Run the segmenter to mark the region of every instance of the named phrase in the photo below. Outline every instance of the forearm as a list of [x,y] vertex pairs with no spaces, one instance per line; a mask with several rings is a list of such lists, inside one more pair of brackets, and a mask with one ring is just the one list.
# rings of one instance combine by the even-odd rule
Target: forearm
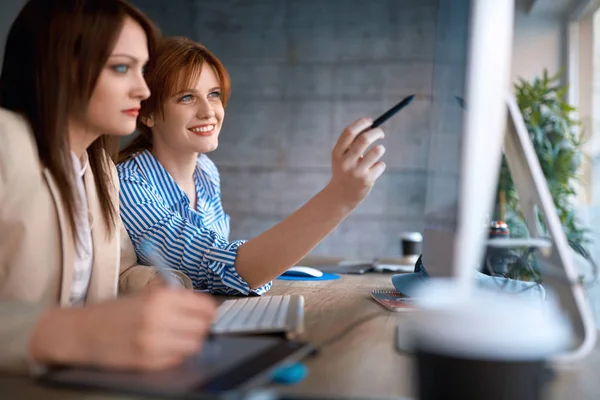
[[238,273],[248,284],[252,288],[256,288],[275,278],[302,259],[307,254],[348,216],[354,207],[348,206],[337,200],[336,192],[331,186],[327,186],[299,209],[280,223],[255,238],[250,240],[239,248],[235,263],[235,267]]

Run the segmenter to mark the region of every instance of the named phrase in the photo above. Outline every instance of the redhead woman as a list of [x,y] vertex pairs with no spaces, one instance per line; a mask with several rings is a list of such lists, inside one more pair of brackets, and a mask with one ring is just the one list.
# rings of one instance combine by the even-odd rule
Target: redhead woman
[[186,274],[193,282],[195,288],[226,294],[263,294],[271,287],[271,281],[299,261],[349,215],[368,194],[385,167],[380,159],[384,152],[383,145],[372,145],[384,136],[381,128],[369,129],[372,121],[366,117],[354,122],[343,131],[333,149],[331,157],[332,176],[328,184],[303,206],[283,221],[258,236],[247,241],[232,241],[228,239],[230,221],[221,204],[219,172],[207,154],[217,148],[230,90],[229,76],[221,62],[205,47],[186,38],[167,38],[160,43],[156,57],[147,70],[146,78],[153,95],[142,103],[138,124],[139,136],[121,152],[121,162],[118,166],[121,187],[120,204],[123,221],[142,263],[148,263],[148,257],[141,243],[152,241],[170,267]]

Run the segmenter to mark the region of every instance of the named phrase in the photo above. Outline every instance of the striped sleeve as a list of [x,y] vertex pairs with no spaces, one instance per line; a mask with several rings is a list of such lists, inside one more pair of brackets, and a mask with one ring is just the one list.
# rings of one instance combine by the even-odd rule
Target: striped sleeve
[[247,294],[251,293],[261,295],[270,290],[271,282],[253,291],[236,271],[234,265],[239,246],[243,245],[244,241],[229,241],[214,231],[194,225],[169,208],[162,200],[157,190],[145,180],[142,174],[128,169],[119,169],[120,187],[120,208],[122,219],[135,248],[139,261],[144,264],[149,264],[146,254],[140,245],[142,239],[149,240],[169,267],[180,271],[190,277],[196,289],[207,289],[213,293],[232,295]]

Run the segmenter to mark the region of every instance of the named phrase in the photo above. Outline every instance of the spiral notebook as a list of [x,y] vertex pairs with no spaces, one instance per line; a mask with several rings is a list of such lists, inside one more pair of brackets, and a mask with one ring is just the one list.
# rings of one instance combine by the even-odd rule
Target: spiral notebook
[[413,302],[413,299],[394,289],[374,289],[371,293],[373,299],[386,308],[392,311],[399,312],[414,311],[415,309]]

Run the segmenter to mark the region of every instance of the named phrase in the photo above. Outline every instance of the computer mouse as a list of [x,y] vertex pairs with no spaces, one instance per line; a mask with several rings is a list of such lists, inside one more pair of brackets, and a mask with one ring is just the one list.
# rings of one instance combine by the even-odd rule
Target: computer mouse
[[308,277],[312,277],[317,278],[323,276],[323,272],[315,268],[304,266],[293,266],[281,275],[285,276]]

